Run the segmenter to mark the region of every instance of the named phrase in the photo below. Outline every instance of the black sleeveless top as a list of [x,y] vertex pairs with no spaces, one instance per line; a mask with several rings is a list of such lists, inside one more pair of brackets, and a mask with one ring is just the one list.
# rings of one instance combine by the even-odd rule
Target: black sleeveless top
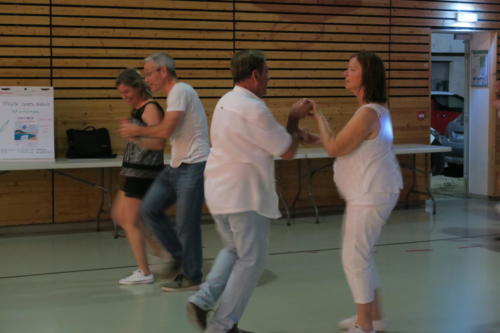
[[[163,150],[150,150],[143,148],[137,144],[132,142],[128,142],[125,151],[120,175],[128,177],[147,178],[155,178],[160,171],[164,168],[164,163]],[[155,101],[149,101],[142,106],[141,108],[132,110],[129,122],[139,126],[148,126],[142,119],[142,116],[147,105],[151,103],[155,104],[160,110],[163,116],[164,112],[163,108]]]

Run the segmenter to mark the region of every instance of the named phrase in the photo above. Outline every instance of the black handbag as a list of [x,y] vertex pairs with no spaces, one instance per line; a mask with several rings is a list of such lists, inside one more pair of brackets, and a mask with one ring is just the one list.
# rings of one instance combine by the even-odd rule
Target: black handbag
[[68,129],[66,132],[68,139],[68,149],[66,155],[67,158],[112,158],[116,156],[112,151],[110,138],[108,130],[105,128],[96,128],[92,126],[88,126],[83,129]]

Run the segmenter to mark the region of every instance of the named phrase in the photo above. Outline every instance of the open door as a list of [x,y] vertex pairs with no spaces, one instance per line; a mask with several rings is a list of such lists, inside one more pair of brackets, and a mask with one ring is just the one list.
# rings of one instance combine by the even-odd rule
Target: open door
[[464,173],[467,178],[466,184],[469,195],[483,197],[495,195],[495,160],[496,130],[497,116],[492,104],[494,93],[494,86],[496,78],[497,46],[497,34],[493,32],[474,32],[466,47],[466,61],[469,79],[466,88],[469,97],[466,103],[465,124],[467,128],[465,142],[465,168]]

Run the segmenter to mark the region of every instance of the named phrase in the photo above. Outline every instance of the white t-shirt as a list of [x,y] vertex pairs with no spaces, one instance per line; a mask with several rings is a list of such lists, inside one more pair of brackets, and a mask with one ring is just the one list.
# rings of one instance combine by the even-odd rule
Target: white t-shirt
[[211,214],[228,214],[249,211],[254,211],[268,218],[277,218],[281,216],[278,206],[278,200],[274,172],[274,157],[282,155],[291,145],[292,139],[286,129],[277,122],[263,100],[245,88],[235,86],[233,90],[225,94],[217,103],[212,120],[210,134],[212,146],[205,170],[205,198]]
[[208,127],[206,115],[202,104],[195,90],[189,84],[178,82],[171,89],[167,97],[167,108],[166,112],[175,111],[181,111],[186,113],[181,121],[177,126],[170,138],[171,150],[171,160],[170,164],[173,168],[180,166],[181,163],[191,164],[206,161],[210,148],[208,136]]

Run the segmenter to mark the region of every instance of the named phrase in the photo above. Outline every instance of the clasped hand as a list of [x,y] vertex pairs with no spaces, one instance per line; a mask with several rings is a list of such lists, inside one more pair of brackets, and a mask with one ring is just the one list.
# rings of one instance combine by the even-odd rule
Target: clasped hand
[[139,126],[132,124],[126,120],[121,120],[120,122],[120,126],[118,131],[121,137],[125,139],[129,140],[136,136],[137,136],[136,129]]
[[[290,112],[290,116],[298,119],[302,119],[309,115],[310,116],[315,116],[317,112],[316,104],[313,100],[309,99],[303,98],[294,103],[292,107]],[[298,128],[297,132],[299,141],[305,144],[320,144],[321,142],[319,136],[309,132],[306,128]]]

